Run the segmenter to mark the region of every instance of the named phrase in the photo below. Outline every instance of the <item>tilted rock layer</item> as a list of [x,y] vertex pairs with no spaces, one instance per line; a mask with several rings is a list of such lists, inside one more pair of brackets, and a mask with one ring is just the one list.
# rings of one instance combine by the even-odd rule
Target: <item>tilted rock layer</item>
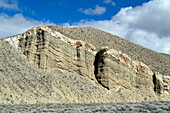
[[[76,39],[67,35],[67,32],[63,33],[63,28],[60,26],[42,26],[40,27],[34,28],[27,31],[22,34],[0,40],[0,98],[0,103],[47,103],[85,102],[89,103],[108,102],[116,102],[149,101],[169,100],[170,98],[169,92],[170,79],[167,74],[155,72],[150,68],[155,66],[148,66],[142,62],[134,59],[117,49],[106,47],[107,45],[100,47],[85,39]],[[170,58],[170,56],[166,57]]]

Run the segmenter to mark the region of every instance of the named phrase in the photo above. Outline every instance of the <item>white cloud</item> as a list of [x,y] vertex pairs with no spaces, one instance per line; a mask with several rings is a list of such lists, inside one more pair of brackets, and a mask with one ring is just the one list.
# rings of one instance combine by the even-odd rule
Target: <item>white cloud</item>
[[33,27],[35,27],[43,25],[48,25],[53,24],[48,21],[44,22],[45,21],[39,21],[32,19],[24,17],[22,14],[17,14],[13,16],[12,17],[5,14],[0,14],[0,38],[2,38],[18,34],[24,32],[29,29]]
[[94,21],[82,21],[77,23],[73,23],[72,25],[77,26],[83,26],[94,27],[111,33],[121,37],[138,44],[156,51],[170,54],[170,33],[169,29],[170,23],[170,0],[153,0],[140,6],[134,8],[130,7],[123,8],[119,11],[117,15],[113,16],[111,20]]
[[84,9],[81,8],[77,11],[79,11],[87,15],[101,15],[105,13],[106,12],[106,8],[104,7],[102,7],[98,5],[97,6],[96,4],[95,9],[90,8],[82,10]]
[[4,8],[5,9],[16,10],[20,9],[18,7],[18,0],[0,0],[0,7]]
[[110,4],[114,6],[116,5],[115,2],[114,2],[111,0],[104,0],[103,3],[108,4]]

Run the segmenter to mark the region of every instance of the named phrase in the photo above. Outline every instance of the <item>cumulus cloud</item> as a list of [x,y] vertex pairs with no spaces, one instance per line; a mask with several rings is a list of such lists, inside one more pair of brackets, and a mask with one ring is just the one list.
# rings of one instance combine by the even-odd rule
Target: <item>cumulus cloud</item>
[[87,15],[101,15],[105,13],[106,12],[106,8],[98,5],[97,4],[93,10],[92,8],[84,9],[81,8],[77,11],[79,11]]
[[4,8],[5,9],[16,10],[20,9],[18,7],[18,0],[0,0],[0,7]]
[[24,17],[22,14],[17,14],[13,16],[9,16],[5,14],[0,14],[0,38],[2,38],[18,34],[19,33],[25,32],[27,30],[33,27],[35,27],[43,25],[48,25],[53,24],[48,21],[44,22],[45,21],[39,21],[32,19]]
[[102,2],[106,4],[110,4],[114,6],[115,6],[115,2],[114,2],[111,0],[105,0]]
[[75,26],[83,26],[94,27],[111,33],[126,39],[130,41],[159,52],[166,53],[170,54],[170,34],[169,30],[170,22],[170,0],[153,0],[140,6],[134,8],[130,7],[123,8],[114,16],[109,20],[95,21],[94,20],[90,21],[79,21],[81,22],[71,24],[70,26],[74,25]]

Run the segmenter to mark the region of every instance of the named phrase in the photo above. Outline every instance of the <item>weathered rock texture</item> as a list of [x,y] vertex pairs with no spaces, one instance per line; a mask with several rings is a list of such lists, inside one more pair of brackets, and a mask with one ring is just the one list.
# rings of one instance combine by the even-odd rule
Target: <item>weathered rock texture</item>
[[19,47],[21,47],[21,49],[22,53],[26,56],[29,62],[34,64],[39,68],[45,71],[47,71],[53,69],[58,69],[65,70],[71,72],[75,72],[80,75],[88,76],[89,78],[94,79],[94,69],[93,64],[94,58],[94,54],[90,53],[88,50],[95,48],[85,43],[84,44],[80,41],[69,40],[68,38],[57,32],[53,32],[49,29],[46,27],[42,27],[40,28],[35,28],[31,30],[26,32],[24,37],[21,38],[19,43]]
[[98,51],[103,47],[107,46],[111,49],[114,49],[120,51],[125,54],[126,54],[133,60],[142,62],[148,66],[151,70],[155,72],[159,72],[164,75],[169,75],[170,77],[170,56],[166,54],[161,54],[156,52],[140,46],[123,39],[109,33],[96,29],[87,27],[73,28],[64,28],[60,26],[47,26],[53,30],[57,31],[68,37],[69,37],[72,39],[78,40],[82,40],[91,44],[95,46]]
[[[96,55],[95,62],[95,74],[98,81],[104,86],[109,89],[115,88],[115,86],[119,84],[121,86],[126,87],[124,88],[129,88],[133,86],[137,87],[143,86],[144,87],[151,87],[151,91],[152,89],[153,83],[151,82],[153,73],[146,65],[141,62],[136,61],[132,61],[127,55],[120,52],[112,49],[104,48],[105,49],[101,49]],[[129,85],[133,85],[131,86]],[[125,82],[122,82],[123,81]],[[123,84],[120,84],[121,83]]]
[[[94,29],[80,28],[82,35],[85,29],[90,31],[80,40],[78,36],[82,37],[79,32],[75,33],[75,29],[72,30],[75,34],[74,37],[70,30],[63,28],[60,26],[42,26],[31,29],[19,35],[0,40],[0,103],[52,103],[81,102],[93,103],[104,102],[124,102],[143,101],[168,100],[170,99],[169,90],[170,83],[169,70],[163,71],[158,68],[158,72],[155,72],[156,67],[152,63],[148,66],[139,60],[135,59],[133,55],[128,52],[124,52],[120,49],[111,48],[110,42],[105,44],[106,47],[101,46],[102,42],[97,44],[92,40],[101,40],[97,37],[90,38],[83,38],[89,36],[89,32],[93,32]],[[160,56],[164,56],[163,54],[159,54],[146,49],[150,53],[147,54],[152,54]],[[107,34],[110,40],[118,40],[117,38],[109,37],[113,35]],[[104,33],[101,31],[90,35],[92,36]],[[137,45],[133,44],[134,47],[145,49]],[[170,58],[170,56],[166,55],[165,61]],[[125,41],[127,44],[127,41],[120,39],[121,42]],[[103,35],[106,39],[107,41],[106,35]]]

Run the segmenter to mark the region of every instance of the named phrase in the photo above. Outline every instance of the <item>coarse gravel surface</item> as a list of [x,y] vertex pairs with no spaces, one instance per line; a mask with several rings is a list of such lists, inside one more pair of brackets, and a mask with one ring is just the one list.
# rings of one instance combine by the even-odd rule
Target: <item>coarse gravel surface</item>
[[0,105],[0,113],[14,112],[21,113],[60,113],[138,113],[136,112],[143,113],[170,113],[170,101],[161,101],[159,102],[142,102],[118,103],[101,103],[95,104],[77,103],[58,104],[40,104],[22,105]]

